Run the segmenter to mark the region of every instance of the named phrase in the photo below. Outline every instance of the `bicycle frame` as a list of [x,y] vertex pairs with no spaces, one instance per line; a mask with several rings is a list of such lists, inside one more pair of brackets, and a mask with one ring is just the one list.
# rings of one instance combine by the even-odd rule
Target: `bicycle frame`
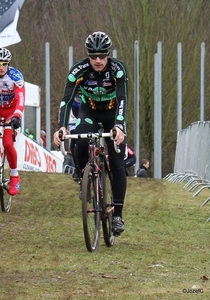
[[[91,252],[96,251],[99,245],[100,227],[100,221],[102,221],[103,235],[105,243],[108,247],[113,246],[115,238],[112,231],[112,213],[114,209],[111,185],[112,177],[105,151],[105,137],[111,137],[111,133],[104,133],[102,128],[100,128],[98,133],[74,134],[67,135],[65,139],[82,138],[89,139],[89,159],[84,169],[82,183],[82,205],[83,227],[87,250]],[[61,148],[63,155],[67,154],[64,147],[64,141],[62,141]],[[120,151],[114,142],[115,151],[119,153]]]

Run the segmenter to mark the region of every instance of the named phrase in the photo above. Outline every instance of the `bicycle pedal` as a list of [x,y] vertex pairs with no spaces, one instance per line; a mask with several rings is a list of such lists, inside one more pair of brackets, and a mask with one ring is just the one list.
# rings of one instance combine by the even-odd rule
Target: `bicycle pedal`
[[120,236],[122,232],[116,231],[114,231],[113,234],[115,237],[119,237]]

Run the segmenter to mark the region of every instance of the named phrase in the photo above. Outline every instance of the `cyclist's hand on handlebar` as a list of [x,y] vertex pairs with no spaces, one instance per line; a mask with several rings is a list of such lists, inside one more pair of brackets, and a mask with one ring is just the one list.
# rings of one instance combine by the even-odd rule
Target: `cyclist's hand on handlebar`
[[116,144],[117,145],[121,145],[119,144],[123,143],[124,139],[124,134],[122,130],[118,127],[117,126],[113,128],[116,130],[115,138],[113,135],[113,130],[110,131],[110,133],[113,137]]
[[[61,144],[62,140],[64,140],[66,135],[67,135],[67,132],[65,127],[61,127],[59,130],[54,133],[54,141],[55,145],[59,147]],[[59,132],[62,132],[62,136],[60,139],[60,135]]]
[[20,118],[18,117],[12,117],[11,120],[12,125],[13,123],[13,128],[16,129],[18,129],[20,126]]

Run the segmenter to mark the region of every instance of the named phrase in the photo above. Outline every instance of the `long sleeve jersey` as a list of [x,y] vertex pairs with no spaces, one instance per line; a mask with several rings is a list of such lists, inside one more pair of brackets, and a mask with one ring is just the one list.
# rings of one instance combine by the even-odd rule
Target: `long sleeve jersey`
[[86,58],[73,65],[69,72],[66,83],[64,94],[60,104],[59,117],[59,127],[67,127],[70,111],[74,98],[77,93],[78,89],[80,89],[82,96],[82,102],[92,109],[95,110],[107,110],[115,108],[116,109],[115,124],[124,131],[128,98],[127,75],[125,67],[123,63],[116,59],[108,58],[108,63],[104,70],[100,72],[96,72],[91,66],[89,58]]
[[24,81],[23,76],[20,71],[12,67],[8,67],[8,70],[6,74],[2,77],[0,77],[0,110],[2,109],[6,109],[12,107],[14,107],[14,116],[21,117],[24,109],[25,101],[25,85]]

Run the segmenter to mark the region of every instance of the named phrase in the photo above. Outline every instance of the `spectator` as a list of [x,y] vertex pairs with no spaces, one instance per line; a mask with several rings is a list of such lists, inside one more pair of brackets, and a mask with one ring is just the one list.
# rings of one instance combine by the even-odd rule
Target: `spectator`
[[46,134],[45,130],[41,130],[40,135],[40,145],[45,148],[46,148]]
[[32,131],[31,133],[27,127],[24,132],[29,138],[33,139],[34,137]]
[[73,156],[70,150],[65,156],[64,158],[63,165],[63,172],[65,173],[72,174],[74,173],[75,165]]
[[149,167],[149,160],[145,159],[142,159],[140,167],[137,171],[136,174],[137,177],[148,178],[148,173],[147,171]]

